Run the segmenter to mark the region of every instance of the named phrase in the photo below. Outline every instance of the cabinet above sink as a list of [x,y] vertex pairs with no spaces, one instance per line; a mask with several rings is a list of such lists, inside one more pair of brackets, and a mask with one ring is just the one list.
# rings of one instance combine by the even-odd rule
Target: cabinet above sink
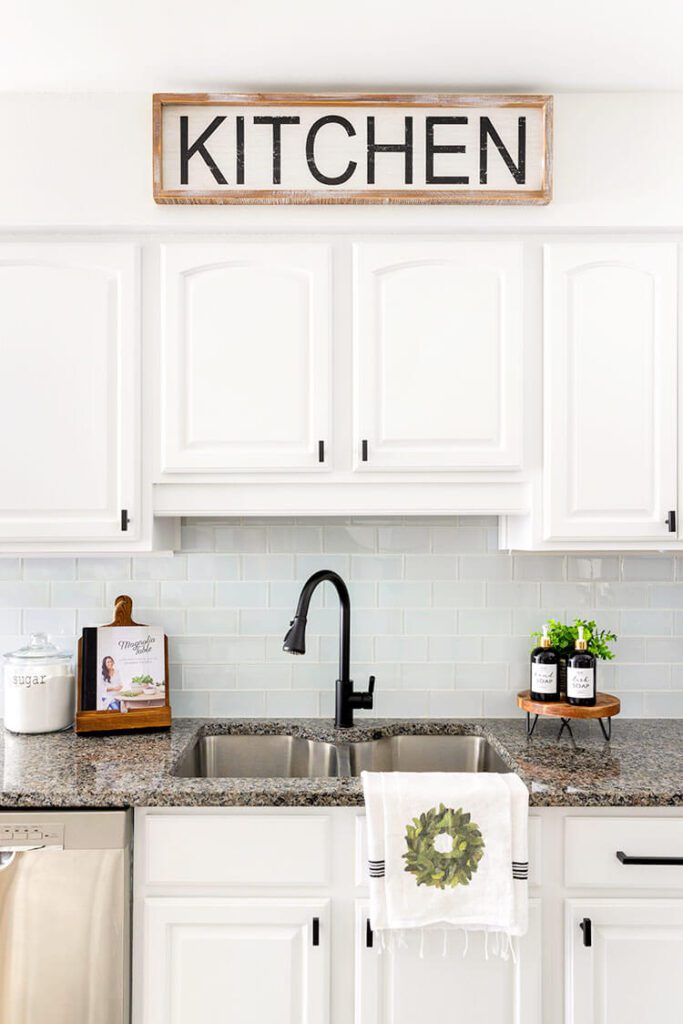
[[163,246],[161,265],[161,450],[155,489],[155,508],[159,513],[308,514],[412,514],[523,511],[528,503],[523,476],[522,246],[513,242],[424,241],[400,237],[391,241],[241,242],[174,243]]

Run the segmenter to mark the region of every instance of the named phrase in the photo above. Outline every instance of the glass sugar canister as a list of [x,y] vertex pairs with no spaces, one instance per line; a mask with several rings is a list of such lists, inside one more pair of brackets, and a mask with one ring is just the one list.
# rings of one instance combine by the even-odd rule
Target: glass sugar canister
[[4,655],[4,723],[6,728],[15,733],[46,733],[66,729],[73,723],[75,712],[75,685],[71,655],[55,647],[43,633],[31,634],[28,645]]

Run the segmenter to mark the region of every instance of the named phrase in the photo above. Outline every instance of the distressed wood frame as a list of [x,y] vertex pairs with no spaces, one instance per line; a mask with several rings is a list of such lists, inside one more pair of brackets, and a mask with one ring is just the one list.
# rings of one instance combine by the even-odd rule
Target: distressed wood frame
[[[339,94],[257,93],[163,93],[153,95],[153,194],[156,203],[176,205],[191,204],[281,205],[298,204],[356,204],[545,205],[552,199],[553,99],[551,95],[426,93],[384,94],[360,93]],[[403,107],[536,108],[542,111],[543,121],[542,188],[533,191],[495,190],[490,191],[442,189],[406,191],[402,190],[338,190],[328,192],[320,190],[284,190],[204,191],[164,189],[162,167],[163,124],[162,113],[165,105],[212,106],[317,106],[366,107],[399,106]]]

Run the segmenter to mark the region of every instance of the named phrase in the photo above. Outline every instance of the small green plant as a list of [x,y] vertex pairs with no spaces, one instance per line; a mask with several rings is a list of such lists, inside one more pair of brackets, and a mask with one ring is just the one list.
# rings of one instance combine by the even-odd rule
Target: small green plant
[[[608,644],[617,640],[616,635],[610,631],[598,629],[594,620],[583,620],[577,618],[571,626],[552,619],[548,620],[548,633],[553,647],[561,653],[568,653],[574,649],[579,627],[584,627],[584,637],[588,643],[588,649],[596,658],[604,660],[612,660],[615,656]],[[541,631],[536,631],[531,634],[534,647],[540,645]]]

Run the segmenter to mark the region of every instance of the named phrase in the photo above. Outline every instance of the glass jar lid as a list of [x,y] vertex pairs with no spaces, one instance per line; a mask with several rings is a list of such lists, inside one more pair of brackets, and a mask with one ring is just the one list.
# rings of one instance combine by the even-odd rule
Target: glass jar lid
[[46,633],[32,633],[26,646],[20,648],[15,651],[5,653],[4,658],[10,663],[24,663],[47,662],[58,663],[71,661],[71,654],[59,649],[49,641]]

